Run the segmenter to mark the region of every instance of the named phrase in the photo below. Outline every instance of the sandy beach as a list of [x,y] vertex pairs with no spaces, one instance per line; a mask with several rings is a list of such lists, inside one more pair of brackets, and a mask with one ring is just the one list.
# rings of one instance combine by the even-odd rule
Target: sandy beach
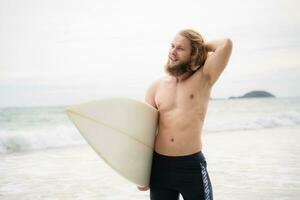
[[[208,170],[212,181],[214,193],[214,199],[233,200],[241,199],[246,200],[260,199],[267,200],[296,200],[300,195],[300,143],[300,125],[276,128],[208,134],[203,134],[204,146],[203,151],[208,163]],[[78,145],[78,146],[41,150],[9,153],[0,155],[0,199],[99,199],[103,200],[134,199],[149,199],[149,190],[145,192],[138,191],[134,185],[118,175],[100,159],[88,145]]]
[[215,199],[254,199],[287,200],[298,199],[300,195],[300,143],[300,126],[294,126],[290,127],[284,127],[268,129],[247,131],[241,131],[230,133],[205,135],[204,140],[206,148],[206,153],[209,164],[208,168],[213,183]]

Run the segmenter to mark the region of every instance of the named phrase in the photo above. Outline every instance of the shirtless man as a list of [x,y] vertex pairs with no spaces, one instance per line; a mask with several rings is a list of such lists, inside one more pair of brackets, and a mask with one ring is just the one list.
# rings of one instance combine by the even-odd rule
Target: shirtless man
[[[207,167],[205,158],[202,152],[202,129],[211,92],[212,87],[223,71],[228,62],[232,49],[232,43],[230,39],[220,39],[204,43],[202,36],[194,30],[187,29],[177,33],[172,43],[169,51],[168,60],[165,68],[167,75],[154,82],[149,88],[145,98],[146,102],[156,108],[159,112],[159,117],[158,134],[155,140],[155,149],[153,157],[150,185],[150,195],[151,200],[172,200],[179,199],[179,192],[185,200],[204,199],[208,200],[213,199],[212,189],[209,177],[206,168]],[[138,187],[139,190],[146,191],[149,187]]]

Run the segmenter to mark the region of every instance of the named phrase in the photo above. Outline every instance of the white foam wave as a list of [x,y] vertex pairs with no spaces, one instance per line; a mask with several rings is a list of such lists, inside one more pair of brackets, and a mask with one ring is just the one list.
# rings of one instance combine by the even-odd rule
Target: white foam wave
[[236,118],[224,120],[220,122],[217,122],[212,120],[207,123],[204,127],[204,131],[209,132],[224,132],[233,131],[252,130],[268,128],[273,128],[283,126],[288,126],[299,125],[300,123],[300,113],[298,112],[293,111],[289,112],[275,114],[265,115],[264,116],[256,117],[253,119],[242,119]]
[[78,132],[75,127],[64,125],[59,126],[51,127],[38,127],[30,129],[18,130],[0,130],[0,152],[3,153],[15,151],[29,150],[38,149],[42,149],[49,148],[66,146],[71,145],[84,144],[85,142]]
[[[82,144],[86,143],[85,141],[76,128],[70,123],[66,123],[66,124],[46,126],[35,126],[30,128],[13,130],[0,130],[0,153],[5,153],[7,152],[40,149]],[[251,130],[269,128],[284,126],[291,126],[300,124],[300,113],[295,111],[296,112],[289,112],[273,114],[261,116],[247,117],[243,119],[237,117],[237,115],[233,116],[232,118],[222,119],[222,121],[215,120],[215,117],[205,122],[204,132],[212,133],[234,131]]]

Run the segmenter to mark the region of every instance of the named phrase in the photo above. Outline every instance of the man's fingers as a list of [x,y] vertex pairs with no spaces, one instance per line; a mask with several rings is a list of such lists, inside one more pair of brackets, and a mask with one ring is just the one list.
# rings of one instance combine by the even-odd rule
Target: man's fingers
[[146,191],[150,188],[147,186],[137,186],[137,188],[141,191]]

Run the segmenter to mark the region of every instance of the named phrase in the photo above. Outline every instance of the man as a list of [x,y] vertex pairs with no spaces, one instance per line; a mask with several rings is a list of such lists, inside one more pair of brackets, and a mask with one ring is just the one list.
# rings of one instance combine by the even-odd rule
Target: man
[[[221,39],[212,41],[205,43],[201,35],[193,30],[187,29],[179,32],[175,37],[170,48],[167,62],[165,68],[167,75],[154,82],[149,88],[145,98],[147,103],[159,110],[159,118],[158,133],[155,140],[155,149],[153,157],[150,185],[150,196],[151,200],[172,200],[179,199],[179,194],[181,194],[185,200],[198,200],[203,199],[208,200],[213,199],[212,189],[209,177],[206,168],[207,167],[205,158],[202,152],[202,142],[201,137],[203,125],[212,87],[223,71],[228,62],[232,49],[232,43],[230,39]],[[144,191],[148,190],[148,187],[138,187],[139,190]]]

